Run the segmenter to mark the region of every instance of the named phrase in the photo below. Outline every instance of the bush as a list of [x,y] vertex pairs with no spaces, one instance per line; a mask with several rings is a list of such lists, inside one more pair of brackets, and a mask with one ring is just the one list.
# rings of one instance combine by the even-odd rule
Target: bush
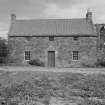
[[33,59],[35,60],[30,60],[29,63],[30,65],[41,66],[43,67],[44,65],[45,64],[38,59]]
[[105,67],[105,59],[101,60],[98,60],[96,64],[97,67]]
[[6,60],[9,52],[8,47],[7,43],[6,45],[7,41],[1,38],[0,39],[0,64],[6,64]]

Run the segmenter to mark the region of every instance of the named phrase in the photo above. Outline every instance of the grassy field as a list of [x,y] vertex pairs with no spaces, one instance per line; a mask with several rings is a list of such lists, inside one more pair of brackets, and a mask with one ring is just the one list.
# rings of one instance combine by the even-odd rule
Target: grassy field
[[105,80],[104,67],[103,69],[95,69],[97,70],[90,68],[91,69],[81,68],[78,69],[74,68],[67,68],[63,69],[59,68],[54,69],[52,68],[37,68],[31,67],[33,68],[25,67],[2,67],[0,71],[0,93],[1,99],[3,99],[10,104],[11,104],[23,103],[29,105],[29,103],[33,105],[32,102],[36,104],[34,105],[48,105],[69,105],[73,104],[80,105],[105,105]]

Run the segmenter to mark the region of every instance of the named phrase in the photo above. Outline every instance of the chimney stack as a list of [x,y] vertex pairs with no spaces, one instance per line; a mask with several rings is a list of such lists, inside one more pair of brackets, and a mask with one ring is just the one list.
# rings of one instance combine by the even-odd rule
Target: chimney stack
[[16,19],[16,15],[15,14],[11,14],[11,22],[14,22]]
[[86,15],[86,19],[88,22],[92,22],[92,11],[91,13],[90,9],[88,9]]

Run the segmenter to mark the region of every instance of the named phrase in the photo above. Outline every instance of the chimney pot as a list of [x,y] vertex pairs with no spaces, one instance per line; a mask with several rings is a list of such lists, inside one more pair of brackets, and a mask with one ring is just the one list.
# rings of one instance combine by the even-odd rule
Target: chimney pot
[[90,9],[88,9],[86,15],[86,17],[87,21],[92,22],[92,11],[91,13]]
[[15,14],[11,14],[11,20],[13,23],[16,19],[16,15]]

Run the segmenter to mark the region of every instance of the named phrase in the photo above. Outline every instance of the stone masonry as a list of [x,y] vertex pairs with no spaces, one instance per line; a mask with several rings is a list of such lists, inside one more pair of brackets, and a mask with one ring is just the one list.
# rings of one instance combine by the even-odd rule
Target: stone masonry
[[[11,15],[11,23],[10,28],[8,34],[8,40],[10,51],[10,58],[12,63],[20,65],[29,65],[29,63],[26,58],[26,51],[29,51],[30,59],[30,60],[34,60],[39,59],[39,61],[43,62],[44,66],[55,67],[93,67],[97,61],[97,50],[99,36],[97,32],[96,34],[96,29],[94,23],[93,25],[92,16],[92,12],[88,10],[85,18],[67,19],[32,19],[26,20],[16,19],[16,15],[14,14]],[[50,40],[51,37],[55,38],[53,39],[55,40]],[[76,40],[74,39],[77,38]],[[72,59],[75,58],[77,59]]]
[[[45,66],[48,66],[48,51],[55,51],[55,66],[58,67],[83,67],[84,65],[88,65],[92,66],[96,63],[97,57],[97,50],[96,46],[97,42],[97,37],[78,37],[78,40],[74,40],[73,37],[54,37],[54,41],[49,41],[49,37],[28,37],[30,38],[24,37],[9,37],[9,43],[11,54],[10,52],[10,57],[13,58],[16,63],[21,64],[27,64],[27,62],[24,57],[25,56],[24,52],[27,50],[31,51],[31,59],[40,59],[40,61],[44,62]],[[75,51],[79,51],[79,60],[75,61],[73,60],[73,56],[72,52]]]

